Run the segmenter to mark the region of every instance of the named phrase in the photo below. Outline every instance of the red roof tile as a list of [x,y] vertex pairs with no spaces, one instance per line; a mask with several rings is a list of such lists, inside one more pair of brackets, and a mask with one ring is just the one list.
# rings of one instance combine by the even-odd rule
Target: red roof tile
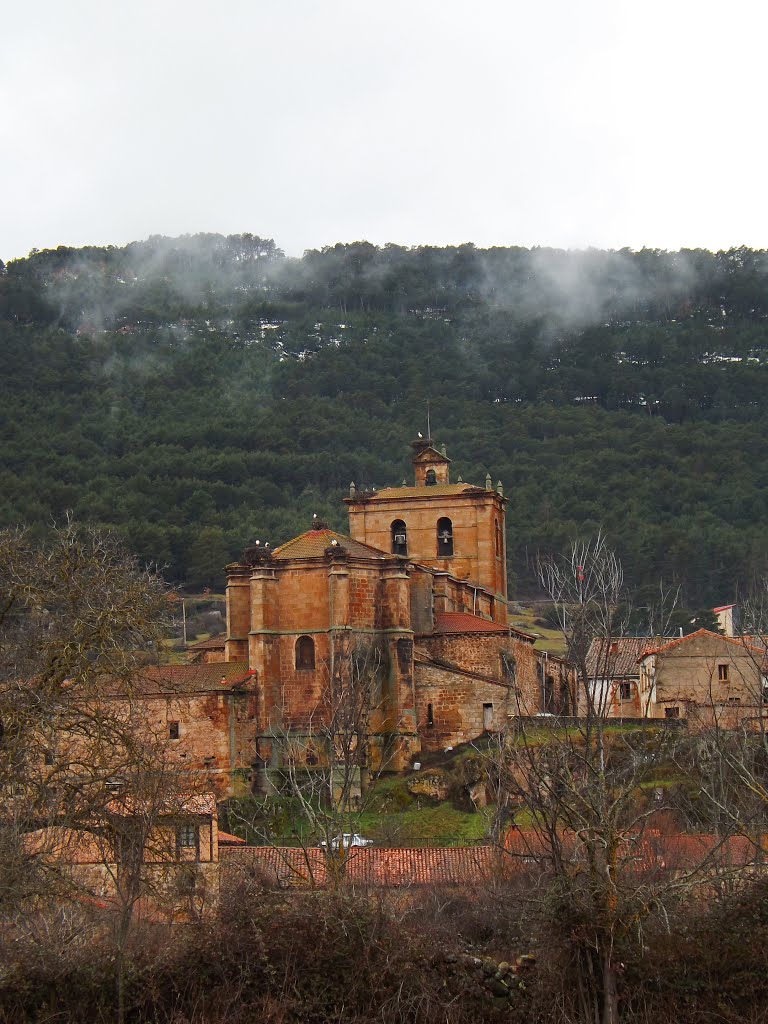
[[658,638],[644,637],[618,637],[607,640],[603,638],[595,638],[591,641],[586,661],[588,675],[592,678],[615,678],[625,676],[636,676],[640,673],[636,663],[651,645],[658,642]]
[[502,874],[510,860],[499,848],[483,846],[479,847],[426,848],[350,848],[342,858],[335,854],[329,858],[323,849],[278,848],[268,847],[223,848],[220,855],[231,862],[245,863],[263,873],[269,882],[283,886],[325,885],[334,871],[343,872],[345,880],[359,884],[392,887],[438,884],[473,884]]
[[178,665],[150,666],[143,670],[138,682],[146,687],[154,686],[161,690],[185,692],[198,692],[210,690],[230,689],[234,686],[253,678],[249,672],[249,668],[247,662],[221,662],[207,664],[201,663]]
[[217,835],[219,845],[232,846],[242,846],[246,845],[246,841],[239,837],[219,829]]
[[[290,887],[311,885],[325,886],[335,870],[351,883],[389,887],[443,884],[471,885],[514,875],[528,865],[547,861],[547,849],[538,834],[511,829],[502,848],[490,846],[438,848],[351,848],[343,858],[327,857],[325,851],[319,848],[223,847],[220,851],[221,860],[232,864],[243,864],[260,871],[268,884]],[[723,841],[712,835],[660,835],[649,830],[640,837],[627,836],[622,848],[622,868],[631,873],[694,870],[702,866],[708,871],[716,867],[746,865],[754,860],[756,851],[753,843],[744,837],[736,836]],[[575,864],[580,860],[580,845],[577,835],[564,836],[564,849]]]
[[296,558],[316,558],[324,556],[327,548],[335,541],[337,545],[355,557],[372,558],[392,558],[387,553],[368,545],[339,534],[329,529],[320,529],[309,531],[287,542],[274,550],[273,555],[276,560],[286,560]]
[[475,632],[508,633],[508,627],[473,614],[464,612],[437,612],[435,616],[435,633],[460,633]]
[[217,650],[225,648],[226,633],[222,632],[207,639],[193,643],[188,645],[187,650],[196,652],[208,650]]
[[640,658],[653,654],[661,653],[682,645],[695,639],[709,637],[736,646],[753,654],[765,656],[765,646],[752,646],[748,641],[748,637],[730,637],[702,628],[689,634],[674,639],[654,648],[649,648],[642,652]]

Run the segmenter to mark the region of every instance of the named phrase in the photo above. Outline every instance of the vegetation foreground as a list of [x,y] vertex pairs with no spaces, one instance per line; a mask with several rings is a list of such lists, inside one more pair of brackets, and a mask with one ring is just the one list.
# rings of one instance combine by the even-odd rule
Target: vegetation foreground
[[[571,938],[581,926],[563,910],[562,928],[555,932],[544,924],[534,881],[472,890],[429,889],[401,892],[269,891],[255,877],[239,876],[224,893],[219,907],[200,920],[166,926],[146,921],[135,927],[129,952],[126,1020],[138,1024],[326,1024],[331,1021],[346,1024],[469,1024],[485,1019],[531,1024],[575,1020],[578,988]],[[705,900],[682,903],[671,916],[652,915],[644,925],[642,955],[623,961],[620,988],[621,1017],[626,1021],[695,1024],[745,1024],[761,1020],[768,994],[768,883],[761,879],[733,894],[726,883]],[[0,1020],[5,1024],[31,1024],[44,1021],[86,1024],[114,1019],[114,951],[110,922],[105,912],[83,905],[61,913],[41,910],[0,931]]]

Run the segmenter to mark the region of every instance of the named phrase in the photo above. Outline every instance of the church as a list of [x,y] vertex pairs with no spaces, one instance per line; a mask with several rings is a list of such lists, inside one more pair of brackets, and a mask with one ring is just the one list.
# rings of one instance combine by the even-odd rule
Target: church
[[274,549],[257,543],[247,548],[240,560],[227,566],[227,633],[192,650],[200,663],[176,668],[170,733],[187,765],[217,775],[220,796],[246,788],[269,793],[285,757],[286,744],[305,753],[307,766],[317,762],[318,735],[339,711],[339,695],[365,688],[370,697],[363,710],[369,763],[373,768],[390,771],[407,769],[425,753],[449,748],[505,727],[509,717],[549,710],[548,699],[568,694],[567,666],[534,648],[535,637],[512,626],[508,620],[505,539],[505,498],[500,484],[480,486],[450,480],[450,458],[429,439],[421,437],[412,443],[413,484],[365,492],[351,485],[348,498],[349,536],[337,533],[315,518],[310,530]]

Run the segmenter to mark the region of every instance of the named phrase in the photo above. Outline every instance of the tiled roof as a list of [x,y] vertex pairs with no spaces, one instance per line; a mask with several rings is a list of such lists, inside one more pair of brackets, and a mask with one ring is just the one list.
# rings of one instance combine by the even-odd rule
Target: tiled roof
[[439,484],[431,486],[413,486],[389,487],[383,488],[373,494],[372,497],[389,499],[390,498],[446,496],[457,495],[472,492],[478,492],[485,491],[485,488],[478,487],[467,483],[459,483],[455,484]]
[[222,632],[207,639],[188,645],[187,650],[197,652],[209,650],[216,650],[224,648],[226,639],[226,633]]
[[[512,829],[506,838],[503,848],[494,846],[436,848],[352,848],[342,857],[327,857],[324,850],[316,848],[222,847],[220,857],[224,863],[245,865],[260,872],[268,884],[286,887],[327,884],[334,870],[351,883],[387,887],[405,887],[436,884],[471,885],[514,875],[532,864],[546,862],[548,851],[540,836]],[[647,830],[641,837],[627,836],[620,848],[621,868],[630,873],[645,874],[649,872],[692,870],[704,864],[706,872],[716,867],[747,865],[755,859],[755,846],[747,837],[735,836],[725,840],[709,835],[663,835]],[[583,861],[584,853],[576,834],[563,836],[563,851],[575,865]]]
[[649,647],[641,653],[640,657],[652,654],[661,653],[685,644],[696,639],[710,638],[730,644],[758,656],[764,657],[766,652],[763,642],[758,646],[751,645],[748,637],[731,637],[702,628],[689,634],[674,639],[655,647]]
[[478,847],[386,849],[382,848],[351,848],[341,857],[334,855],[329,858],[322,849],[260,847],[222,848],[221,857],[231,863],[245,864],[261,872],[269,883],[286,887],[310,885],[325,885],[334,871],[343,872],[345,879],[358,884],[394,887],[437,884],[469,884],[489,879],[502,873],[509,860],[497,847]]
[[218,841],[219,845],[230,846],[242,846],[246,845],[246,841],[239,837],[223,831],[220,828],[217,833]]
[[508,627],[473,614],[464,612],[437,612],[435,616],[435,625],[434,632],[444,634],[476,632],[493,633],[508,633]]
[[635,676],[639,674],[637,662],[650,646],[657,642],[657,638],[643,637],[622,637],[609,640],[594,638],[591,642],[586,661],[588,675],[592,677],[609,678],[616,678],[624,676]]
[[222,662],[220,663],[200,663],[180,665],[150,666],[144,669],[138,681],[147,688],[154,687],[163,691],[194,692],[223,689],[229,690],[235,685],[251,678],[247,662]]
[[323,557],[327,548],[331,546],[333,541],[353,556],[367,558],[388,558],[392,556],[380,550],[324,528],[317,530],[311,530],[287,542],[274,550],[273,557],[277,560],[287,560],[295,558],[308,558]]

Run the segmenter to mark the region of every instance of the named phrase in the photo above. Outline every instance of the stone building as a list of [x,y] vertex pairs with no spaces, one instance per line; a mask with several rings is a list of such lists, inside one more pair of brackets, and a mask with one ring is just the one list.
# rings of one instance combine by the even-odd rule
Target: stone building
[[[271,775],[279,770],[288,743],[305,744],[308,766],[318,757],[316,737],[328,724],[334,698],[364,681],[352,678],[362,663],[376,678],[366,724],[371,765],[393,770],[405,768],[422,752],[452,746],[504,726],[509,715],[537,713],[554,672],[561,678],[566,670],[555,658],[546,662],[534,648],[534,637],[508,625],[504,521],[506,500],[500,486],[450,483],[448,456],[427,438],[413,442],[414,485],[361,492],[352,484],[347,500],[351,536],[340,535],[315,519],[310,530],[273,550],[259,543],[247,548],[241,560],[227,567],[227,634],[223,644],[224,665],[234,663],[246,670],[252,688],[251,751],[255,786],[268,790]],[[208,646],[206,662],[220,656]]]
[[586,661],[593,704],[599,713],[607,716],[687,720],[693,727],[716,723],[728,728],[741,723],[758,723],[763,720],[768,699],[768,658],[764,641],[759,637],[722,635],[705,629],[700,629],[688,635],[674,638],[626,637],[593,641]]
[[649,717],[689,719],[693,724],[705,725],[716,723],[728,729],[739,723],[759,723],[763,718],[768,697],[768,661],[764,642],[756,638],[723,636],[705,629],[700,629],[691,634],[648,647],[639,658],[639,686],[641,703]]

